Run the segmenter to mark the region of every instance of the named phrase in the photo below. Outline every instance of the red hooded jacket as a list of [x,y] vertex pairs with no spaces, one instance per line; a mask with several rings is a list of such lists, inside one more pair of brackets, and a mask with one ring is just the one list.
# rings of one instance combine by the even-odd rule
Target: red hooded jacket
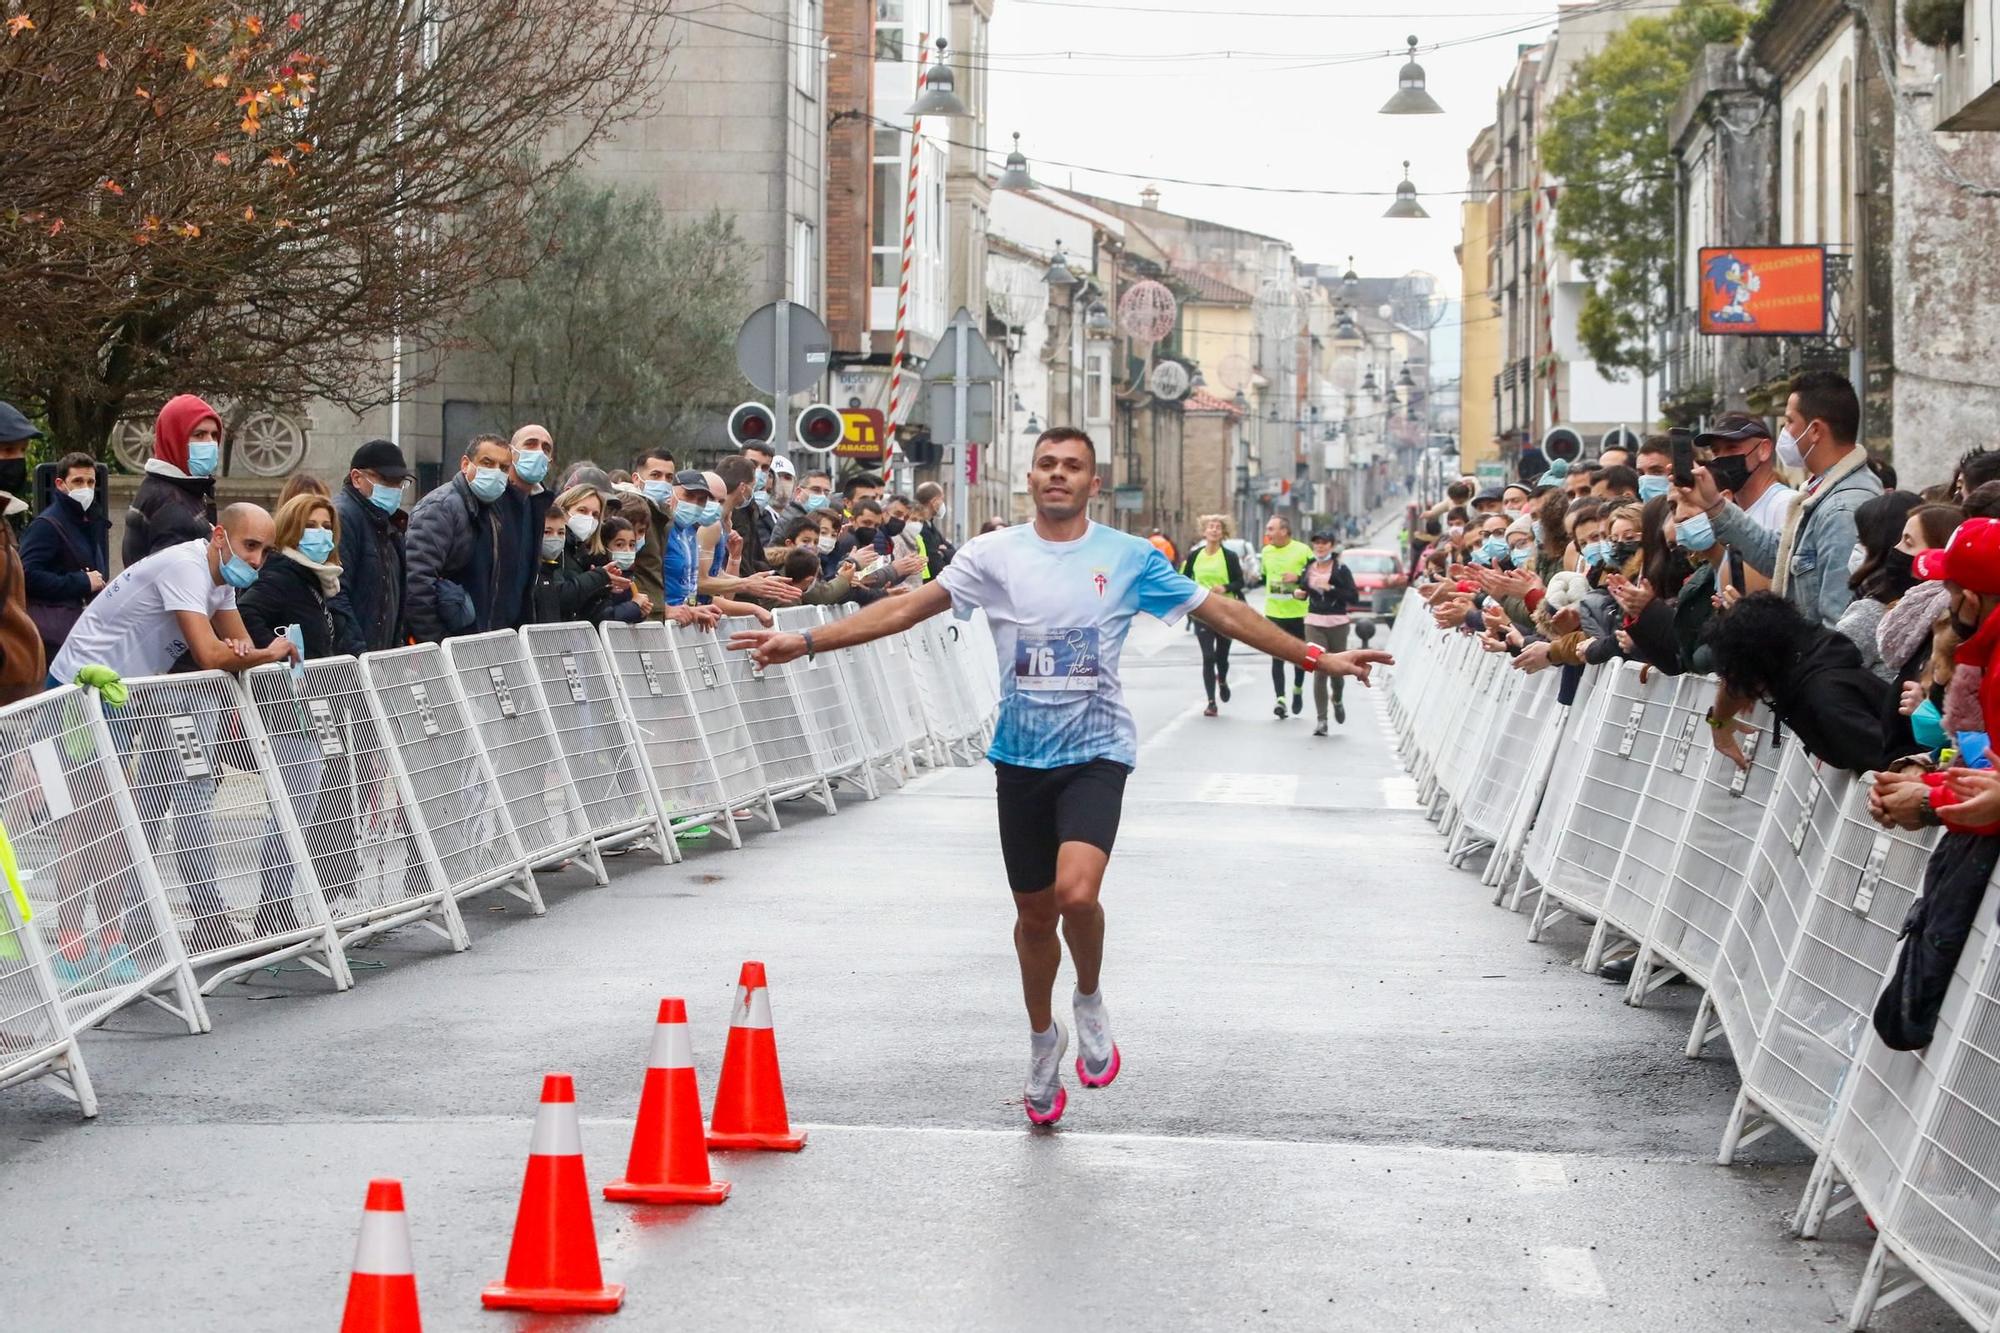
[[154,436],[153,457],[171,465],[184,474],[188,473],[189,455],[188,442],[192,431],[203,419],[213,419],[220,427],[221,417],[217,411],[196,395],[183,394],[170,399],[157,415]]

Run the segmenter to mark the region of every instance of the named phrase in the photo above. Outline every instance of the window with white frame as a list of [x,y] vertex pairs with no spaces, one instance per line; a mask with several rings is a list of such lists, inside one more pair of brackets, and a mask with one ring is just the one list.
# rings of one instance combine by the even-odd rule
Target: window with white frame
[[821,49],[820,45],[819,0],[792,0],[790,30],[787,36],[790,43],[795,88],[808,98],[817,99]]
[[874,150],[871,190],[871,285],[875,287],[894,287],[898,285],[905,196],[904,178],[907,171],[905,131],[877,126],[873,134]]
[[814,308],[818,305],[817,276],[818,257],[815,225],[807,220],[794,218],[793,223],[791,271],[789,285],[789,300]]
[[1094,347],[1088,351],[1085,364],[1085,407],[1087,418],[1093,421],[1108,420],[1111,416],[1111,350],[1107,347]]
[[900,61],[904,59],[905,0],[875,0],[876,15],[875,28],[875,55],[877,60]]

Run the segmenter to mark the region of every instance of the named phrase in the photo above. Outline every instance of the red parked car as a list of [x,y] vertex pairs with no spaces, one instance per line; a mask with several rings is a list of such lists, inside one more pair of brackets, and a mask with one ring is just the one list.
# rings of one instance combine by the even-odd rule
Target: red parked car
[[1384,614],[1392,612],[1407,582],[1400,558],[1395,551],[1376,548],[1352,548],[1341,552],[1340,560],[1353,576],[1358,591],[1373,613]]

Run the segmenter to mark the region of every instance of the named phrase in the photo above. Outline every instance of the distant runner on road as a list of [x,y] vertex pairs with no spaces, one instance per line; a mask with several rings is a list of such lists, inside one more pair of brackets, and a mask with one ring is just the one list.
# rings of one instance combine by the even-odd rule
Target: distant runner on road
[[1106,920],[1098,898],[1120,819],[1123,785],[1137,758],[1137,727],[1123,699],[1117,670],[1132,617],[1143,611],[1172,624],[1185,614],[1221,634],[1308,670],[1368,681],[1371,665],[1392,660],[1380,650],[1331,653],[1293,637],[1241,602],[1215,595],[1180,573],[1147,540],[1093,523],[1086,508],[1101,487],[1093,441],[1081,430],[1057,426],[1037,438],[1027,480],[1036,520],[975,537],[934,581],[907,595],[879,602],[846,619],[807,633],[749,631],[733,635],[729,644],[768,666],[893,635],[951,607],[961,619],[986,609],[998,652],[1003,697],[989,757],[996,768],[1000,839],[1017,915],[1014,936],[1031,1030],[1031,1064],[1024,1092],[1026,1117],[1037,1126],[1057,1122],[1067,1105],[1060,1069],[1070,1035],[1052,1015],[1052,992],[1061,964],[1060,926],[1076,971],[1077,1075],[1085,1087],[1106,1087],[1122,1065],[1099,985]]

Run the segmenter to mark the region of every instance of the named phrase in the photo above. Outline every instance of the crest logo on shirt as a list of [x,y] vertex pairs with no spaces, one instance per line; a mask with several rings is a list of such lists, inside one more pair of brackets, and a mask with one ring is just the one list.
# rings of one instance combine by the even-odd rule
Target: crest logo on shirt
[[1093,573],[1093,582],[1098,596],[1102,599],[1106,592],[1108,585],[1108,575],[1105,570],[1099,569]]

